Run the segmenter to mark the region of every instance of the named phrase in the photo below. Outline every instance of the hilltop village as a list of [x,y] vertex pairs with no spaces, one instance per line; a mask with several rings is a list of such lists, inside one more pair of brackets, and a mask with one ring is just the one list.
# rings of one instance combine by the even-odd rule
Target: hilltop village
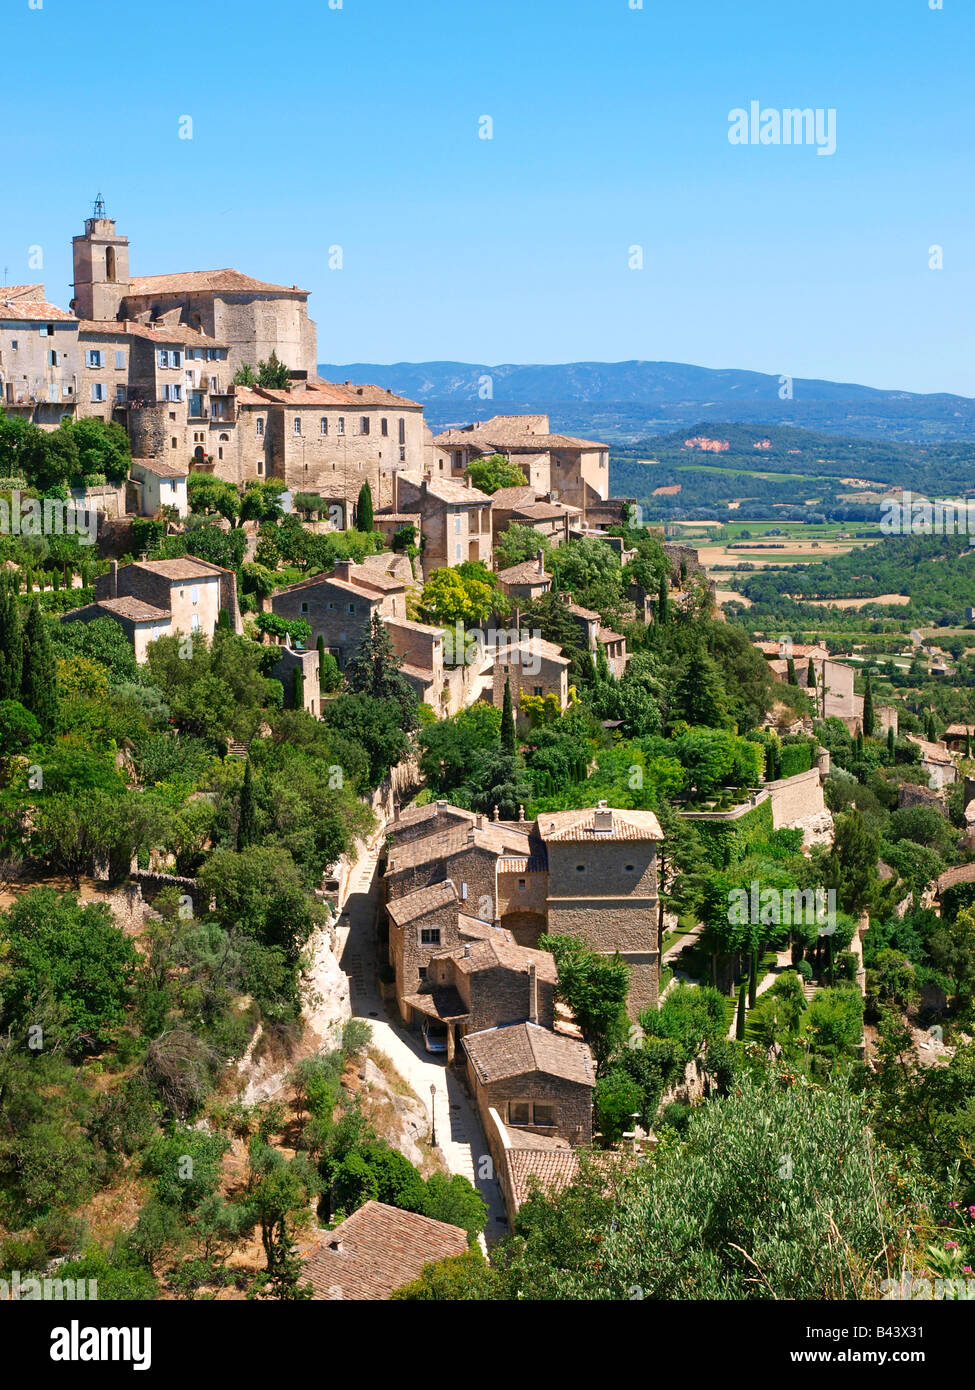
[[[917,1253],[975,1182],[968,1145],[975,948],[975,774],[969,725],[940,726],[856,656],[790,636],[759,638],[725,616],[696,550],[638,522],[634,498],[611,496],[609,446],[553,431],[547,414],[489,415],[433,433],[420,403],[373,384],[320,380],[308,292],[227,269],[133,276],[125,237],[99,201],[73,242],[74,298],[60,309],[37,283],[0,289],[0,800],[0,1276],[99,1282],[102,1298],[627,1298],[752,1298],[751,1240],[777,1298],[877,1297],[876,1244],[894,1246],[920,1278],[962,1272],[973,1235],[966,1225],[944,1259]],[[761,1112],[776,1156],[809,1141],[786,1198],[753,1120]],[[776,1253],[772,1192],[808,1261]],[[849,1159],[839,1193],[832,1164],[841,1142]],[[601,1270],[586,1256],[586,1242],[606,1242]],[[871,1216],[855,1220],[871,1172]],[[58,1046],[29,1047],[36,1026]]]

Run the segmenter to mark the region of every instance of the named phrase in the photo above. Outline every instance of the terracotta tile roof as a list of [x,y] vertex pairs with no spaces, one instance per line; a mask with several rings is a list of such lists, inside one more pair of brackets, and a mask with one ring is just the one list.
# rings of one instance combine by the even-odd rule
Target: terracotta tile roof
[[[0,287],[0,321],[76,322],[75,316],[44,300],[43,295],[43,285],[16,287]],[[38,297],[28,297],[28,293],[39,291]],[[22,297],[15,291],[25,291]]]
[[567,504],[547,502],[534,502],[516,505],[511,509],[515,517],[526,517],[532,521],[560,519],[567,515],[577,515],[580,509],[568,506]]
[[188,556],[171,559],[152,561],[134,561],[132,567],[159,575],[174,582],[212,578],[223,573],[220,567],[193,557]]
[[591,1087],[595,1084],[595,1072],[591,1052],[586,1044],[524,1021],[466,1035],[462,1042],[482,1085],[531,1073],[540,1073]]
[[368,1300],[386,1300],[394,1290],[417,1278],[426,1264],[464,1253],[468,1248],[467,1234],[461,1228],[424,1216],[374,1201],[369,1201],[303,1253],[303,1277],[313,1285],[315,1299]]
[[428,637],[442,639],[443,635],[442,629],[438,627],[413,621],[405,618],[389,617],[383,619],[384,626],[400,629]]
[[132,596],[120,596],[122,597],[97,600],[97,606],[119,616],[135,621],[170,621],[172,611],[159,609]]
[[496,927],[491,923],[464,914],[458,913],[458,929],[461,937],[476,940],[488,939],[493,936],[498,936],[509,942],[513,942],[513,938],[508,930]]
[[435,986],[428,992],[403,996],[403,1002],[429,1017],[444,1021],[450,1021],[467,1018],[470,1012],[454,986]]
[[394,593],[405,592],[405,585],[403,581],[380,570],[359,565],[354,565],[350,571],[352,582],[364,587],[371,588],[384,593]]
[[496,572],[496,577],[501,584],[537,584],[551,583],[552,576],[539,567],[537,561],[529,560]]
[[421,667],[406,661],[401,661],[399,668],[402,675],[419,683],[425,687],[432,685],[435,680],[435,673],[431,668]]
[[86,335],[108,337],[135,337],[166,345],[175,343],[188,346],[215,347],[227,346],[226,341],[210,337],[185,324],[142,323],[131,320],[79,320],[79,332]]
[[548,415],[501,415],[466,427],[448,430],[435,437],[434,442],[440,446],[467,446],[486,451],[499,450],[529,450],[533,452],[554,448],[609,449],[607,444],[550,432],[550,424]]
[[601,622],[600,615],[596,612],[587,609],[571,601],[565,605],[567,611],[588,621]]
[[497,869],[499,873],[518,874],[546,872],[548,867],[546,854],[536,854],[530,857],[502,856],[498,861]]
[[429,915],[438,910],[455,906],[459,900],[453,881],[448,880],[416,891],[387,902],[387,913],[397,926],[401,926]]
[[475,813],[452,805],[444,801],[434,801],[421,806],[411,805],[402,809],[399,815],[387,829],[395,836],[398,829],[432,822],[436,829],[436,822],[448,818],[454,821],[465,821],[472,824],[476,818]]
[[398,513],[390,511],[379,511],[374,513],[374,522],[380,521],[405,525],[411,523],[415,525],[419,525],[423,519],[421,513]]
[[564,657],[561,647],[542,638],[532,637],[520,642],[498,648],[498,661],[502,663],[528,665],[528,662],[514,662],[511,658],[511,653],[526,654],[532,657],[540,657],[546,660],[567,666],[571,663],[569,659]]
[[159,477],[168,478],[183,478],[188,477],[190,469],[186,464],[175,464],[163,459],[132,458],[132,468],[138,467]]
[[597,640],[603,644],[621,642],[625,641],[625,637],[607,628],[600,626],[597,630]]
[[549,952],[527,948],[503,939],[500,932],[494,933],[470,944],[439,953],[436,958],[450,958],[462,974],[473,974],[500,966],[513,971],[527,973],[531,965],[535,965],[538,978],[554,984],[557,980],[557,971],[554,956]]
[[491,496],[492,507],[496,510],[503,510],[521,505],[533,503],[537,498],[533,488],[529,486],[516,486],[507,488],[498,489]]
[[[635,810],[621,810],[602,807],[543,814],[538,819],[538,834],[547,842],[615,840],[619,841],[642,840],[662,841],[663,835],[656,817],[652,812]],[[611,829],[596,829],[596,817],[602,811],[611,818]]]
[[[521,1206],[531,1194],[535,1184],[548,1194],[558,1193],[571,1184],[579,1175],[579,1161],[576,1151],[568,1147],[550,1148],[537,1147],[533,1145],[504,1150],[503,1160],[508,1170],[508,1186],[512,1194],[516,1208]],[[508,1130],[514,1144],[530,1137],[515,1130]]]
[[341,407],[372,406],[408,409],[422,409],[421,404],[373,384],[331,383],[319,378],[308,382],[297,381],[288,389],[275,389],[260,387],[237,388],[237,401],[243,405],[260,406],[275,404],[296,408]]
[[489,505],[491,500],[489,496],[478,489],[448,479],[436,477],[426,477],[422,472],[409,470],[400,470],[398,477],[420,490],[425,480],[428,495],[450,504]]
[[923,760],[941,765],[954,765],[952,757],[944,745],[922,739],[909,733],[906,737],[920,749]]
[[252,292],[294,294],[305,296],[310,293],[295,286],[286,286],[257,280],[232,268],[226,268],[217,270],[182,272],[153,276],[131,277],[129,297],[136,297],[170,293],[217,292],[247,293]]

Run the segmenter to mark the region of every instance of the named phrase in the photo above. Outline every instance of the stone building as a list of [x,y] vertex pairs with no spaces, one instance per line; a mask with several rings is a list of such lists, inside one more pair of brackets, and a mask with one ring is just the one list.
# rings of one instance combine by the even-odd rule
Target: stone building
[[[858,708],[854,688],[854,672],[852,668],[830,658],[827,648],[817,645],[801,644],[785,639],[779,641],[760,641],[753,644],[765,655],[771,669],[779,680],[787,681],[789,659],[793,662],[797,682],[814,700],[818,718],[838,717],[845,722],[858,720],[862,715],[862,696]],[[809,683],[809,668],[811,662],[815,683]]]
[[163,321],[171,326],[180,325],[228,344],[230,376],[244,364],[254,367],[274,352],[289,367],[313,377],[317,370],[316,330],[307,313],[308,291],[256,280],[233,269],[183,272],[141,277],[130,276],[128,238],[117,234],[115,220],[104,215],[104,206],[99,202],[83,233],[73,238],[74,297],[70,306],[80,319],[99,320],[135,319],[147,324]]
[[394,511],[404,514],[419,514],[424,541],[423,560],[425,573],[471,561],[481,561],[490,568],[492,560],[491,498],[470,485],[470,481],[458,482],[411,471],[400,471],[395,476]]
[[279,478],[291,491],[318,494],[327,507],[335,508],[336,526],[352,526],[360,488],[368,482],[376,509],[394,503],[396,474],[423,466],[423,406],[379,386],[308,381],[295,381],[288,390],[238,387],[234,395],[232,416],[227,422],[231,443],[223,461],[213,464],[216,475],[240,485],[252,479]]
[[609,493],[608,445],[551,432],[547,414],[520,416],[499,416],[461,428],[448,430],[434,438],[431,453],[433,469],[459,478],[473,459],[501,454],[521,469],[535,495],[550,494],[553,499],[581,509],[584,515],[587,505],[606,501]]
[[567,600],[565,606],[580,630],[583,638],[583,644],[595,658],[600,647],[604,650],[610,670],[615,679],[620,679],[624,675],[627,663],[626,641],[625,637],[604,626],[599,614]]
[[272,678],[280,681],[283,687],[286,707],[294,707],[295,674],[300,671],[302,678],[302,709],[317,718],[321,713],[322,704],[319,682],[319,656],[316,648],[294,648],[287,637],[281,645],[281,655],[270,673]]
[[518,603],[529,602],[538,598],[551,589],[552,576],[545,571],[543,553],[540,549],[534,561],[526,561],[497,571],[496,576],[498,582],[508,598]]
[[506,1125],[542,1135],[562,1138],[575,1147],[592,1143],[592,1096],[595,1083],[595,1066],[587,1044],[530,1022],[521,1022],[467,1034],[463,1040],[471,1089],[486,1129],[490,1122],[489,1111],[494,1110]]
[[495,541],[511,524],[530,527],[546,537],[551,546],[557,546],[570,539],[570,530],[575,525],[580,514],[578,509],[548,497],[539,499],[525,496],[526,488],[499,489],[493,496],[491,514],[492,536]]
[[63,614],[61,622],[86,622],[109,616],[118,623],[133,644],[136,661],[145,662],[147,644],[163,636],[180,635],[212,638],[222,608],[228,612],[233,630],[239,633],[242,629],[237,601],[236,578],[232,572],[190,556],[175,559],[137,562],[119,567],[113,560],[109,572],[95,579],[95,602]]
[[350,560],[338,560],[330,574],[320,574],[274,593],[271,600],[272,612],[287,619],[302,618],[311,626],[310,646],[316,646],[320,635],[342,670],[369,632],[373,615],[377,614],[382,618],[405,618],[406,602],[406,586],[402,581],[385,574],[376,568],[356,564]]
[[561,647],[533,635],[521,641],[499,645],[493,671],[493,703],[500,708],[503,704],[505,681],[509,680],[513,704],[516,710],[523,696],[542,697],[552,695],[557,699],[559,711],[563,713],[568,706],[568,679],[569,659],[563,656]]
[[611,809],[602,802],[594,809],[545,813],[538,819],[537,832],[546,849],[547,865],[546,929],[552,934],[581,936],[592,949],[608,954],[619,953],[630,969],[629,1015],[636,1019],[641,1009],[657,1003],[659,981],[657,847],[663,838],[658,821],[652,812]]
[[164,505],[175,509],[180,517],[186,517],[188,510],[187,483],[189,468],[186,464],[171,462],[166,459],[147,459],[133,458],[130,471],[130,478],[138,493],[138,509],[142,516],[154,517]]
[[81,366],[78,354],[78,325],[74,316],[46,301],[43,284],[3,286],[0,290],[0,402],[8,415],[52,428],[57,426],[65,415],[74,417],[81,391]]

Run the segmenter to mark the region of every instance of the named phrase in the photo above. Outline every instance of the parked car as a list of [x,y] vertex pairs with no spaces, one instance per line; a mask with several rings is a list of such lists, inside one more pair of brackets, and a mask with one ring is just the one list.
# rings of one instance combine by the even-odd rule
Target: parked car
[[425,1016],[422,1025],[422,1034],[427,1052],[435,1053],[447,1053],[447,1026],[443,1023]]

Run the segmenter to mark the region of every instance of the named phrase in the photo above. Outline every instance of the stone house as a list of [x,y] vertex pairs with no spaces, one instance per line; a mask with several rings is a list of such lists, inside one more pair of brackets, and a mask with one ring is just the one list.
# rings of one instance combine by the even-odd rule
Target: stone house
[[78,405],[81,386],[77,346],[78,324],[75,316],[46,301],[43,283],[0,287],[0,402],[9,416],[51,428],[56,427],[64,417],[73,417]]
[[137,485],[138,497],[138,509],[142,516],[154,517],[164,505],[175,508],[181,518],[188,514],[187,480],[189,472],[188,466],[165,459],[143,459],[133,458],[130,470],[131,481]]
[[440,832],[446,828],[473,827],[477,822],[477,814],[466,809],[453,806],[443,799],[420,806],[414,804],[402,809],[397,805],[394,809],[390,832],[398,846]]
[[437,469],[442,461],[452,477],[460,476],[472,460],[499,453],[521,468],[535,494],[547,494],[580,509],[608,498],[608,445],[551,432],[548,415],[539,415],[497,416],[462,428],[445,431],[433,439],[432,459]]
[[456,482],[411,471],[396,473],[394,507],[397,513],[420,515],[424,543],[423,558],[424,572],[428,574],[437,569],[455,566],[470,560],[482,562],[490,568],[492,560],[491,499],[467,482]]
[[530,1022],[521,1022],[467,1034],[462,1041],[467,1058],[469,1081],[486,1130],[490,1123],[490,1110],[494,1110],[506,1125],[541,1135],[562,1138],[575,1147],[592,1143],[592,1096],[595,1083],[595,1066],[587,1044]]
[[61,622],[88,621],[107,616],[117,621],[133,644],[137,662],[145,662],[147,644],[163,636],[199,634],[209,639],[214,635],[221,608],[229,613],[234,632],[242,632],[234,573],[191,556],[176,559],[137,562],[119,567],[113,560],[109,572],[95,579],[95,602],[62,615]]
[[316,646],[320,635],[342,670],[368,634],[373,615],[377,614],[382,618],[406,618],[406,585],[376,568],[356,564],[350,560],[338,560],[330,574],[320,574],[276,592],[271,599],[272,612],[287,619],[302,618],[312,627],[308,646]]
[[[424,887],[391,897],[385,906],[389,922],[389,962],[395,971],[396,993],[402,1017],[408,1022],[412,1021],[415,997],[425,987],[433,957],[466,941],[495,930],[490,921],[479,918],[466,911],[468,904],[461,896],[462,887],[449,878],[441,878]],[[396,886],[387,880],[388,889]]]
[[543,553],[540,549],[535,560],[523,562],[496,572],[498,582],[507,597],[517,603],[529,602],[538,598],[551,589],[552,576],[545,571]]
[[547,854],[546,928],[552,934],[581,936],[592,949],[607,954],[619,953],[630,968],[629,1015],[636,1019],[641,1009],[657,1003],[659,981],[657,847],[663,838],[658,821],[652,812],[611,809],[602,802],[596,808],[542,814],[536,828]]
[[238,387],[234,393],[233,447],[225,468],[215,467],[218,475],[240,484],[252,479],[279,478],[291,491],[317,494],[335,513],[335,526],[352,526],[360,489],[368,482],[375,509],[393,503],[397,472],[421,467],[423,454],[423,406],[379,386],[316,380],[294,381],[288,389]]
[[569,659],[563,656],[561,647],[534,635],[518,642],[509,642],[499,646],[493,670],[493,703],[500,708],[503,704],[505,681],[509,679],[513,704],[517,710],[522,696],[555,696],[561,713],[568,707],[568,677]]
[[604,626],[599,614],[568,600],[564,606],[579,628],[583,638],[583,643],[595,658],[600,647],[604,649],[611,674],[619,680],[625,672],[628,659],[625,637]]
[[[753,644],[764,654],[777,678],[783,681],[788,680],[788,661],[793,661],[797,682],[815,702],[817,713],[821,718],[837,717],[845,721],[855,720],[862,716],[862,696],[858,711],[854,689],[855,674],[851,667],[831,659],[826,648],[819,645],[795,643],[788,639],[777,641],[760,641]],[[809,684],[809,667],[812,662],[815,686]]]
[[503,489],[493,494],[491,516],[492,533],[495,540],[513,524],[531,527],[547,538],[551,546],[557,546],[570,539],[570,530],[579,516],[579,510],[552,499],[513,499],[511,493],[521,493],[523,489]]
[[439,1220],[370,1200],[330,1231],[319,1232],[314,1241],[301,1250],[302,1266],[301,1283],[311,1282],[314,1300],[353,1301],[387,1301],[395,1290],[417,1279],[426,1265],[465,1253],[469,1247],[466,1230]]
[[484,921],[505,925],[498,913],[498,864],[507,856],[532,857],[536,844],[532,837],[533,825],[527,822],[520,828],[501,822],[486,822],[482,815],[472,824],[455,824],[427,836],[402,843],[396,840],[388,855],[386,885],[390,900],[449,880],[456,884],[461,910]]
[[937,743],[922,739],[912,734],[907,734],[908,740],[920,749],[920,766],[929,779],[929,787],[936,791],[943,791],[958,779],[958,770],[944,742]]

